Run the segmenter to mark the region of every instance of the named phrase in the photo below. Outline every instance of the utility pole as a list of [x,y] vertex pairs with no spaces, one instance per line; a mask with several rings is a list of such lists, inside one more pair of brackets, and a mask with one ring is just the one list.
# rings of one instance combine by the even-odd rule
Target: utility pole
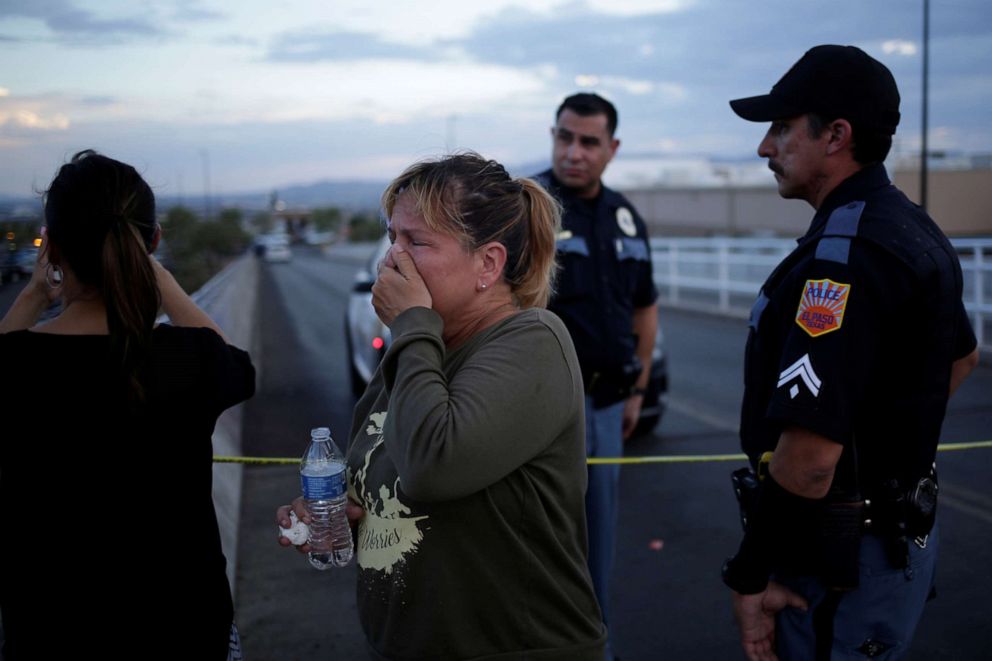
[[203,148],[200,152],[203,165],[204,181],[204,208],[205,220],[209,220],[212,216],[210,186],[210,172],[209,153],[207,149]]

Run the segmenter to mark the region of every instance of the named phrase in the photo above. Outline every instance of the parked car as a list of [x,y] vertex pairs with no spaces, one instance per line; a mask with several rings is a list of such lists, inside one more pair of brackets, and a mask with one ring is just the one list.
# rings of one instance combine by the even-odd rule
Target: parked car
[[364,391],[391,340],[389,329],[379,320],[372,306],[371,288],[374,283],[378,264],[384,257],[390,246],[388,237],[383,237],[363,268],[356,273],[345,317],[346,346],[350,368],[350,383],[353,394],[357,399]]
[[0,283],[4,284],[13,281],[17,278],[16,259],[16,252],[12,251],[5,251],[0,254]]
[[254,243],[254,250],[255,254],[263,259],[267,262],[289,262],[292,257],[292,252],[289,246],[289,237],[284,233],[271,233],[261,235],[257,237]]
[[[378,264],[384,257],[390,245],[387,237],[383,237],[366,263],[356,274],[345,317],[345,331],[351,388],[356,399],[363,393],[370,379],[391,341],[389,329],[377,317],[371,303],[371,289],[374,282]],[[664,412],[664,396],[668,390],[668,369],[662,332],[659,326],[652,362],[650,380],[647,387],[635,436],[648,434],[658,425]]]
[[38,256],[39,248],[35,247],[29,247],[17,251],[16,263],[15,267],[20,277],[30,278],[34,271]]
[[38,253],[38,248],[34,247],[29,247],[18,250],[13,250],[5,251],[0,257],[0,279],[3,283],[14,282],[24,278],[29,278],[33,272]]
[[664,337],[660,324],[657,331],[655,346],[652,355],[652,362],[649,381],[646,389],[638,423],[634,433],[635,437],[651,433],[660,421],[664,411],[665,401],[669,386],[667,358],[664,348]]

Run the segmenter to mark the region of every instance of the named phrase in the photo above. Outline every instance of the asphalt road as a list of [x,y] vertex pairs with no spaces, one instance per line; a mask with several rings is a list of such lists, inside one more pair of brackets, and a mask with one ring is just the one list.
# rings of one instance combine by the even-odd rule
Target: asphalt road
[[[727,593],[717,576],[723,559],[735,549],[739,524],[727,476],[734,465],[723,463],[632,465],[622,471],[619,545],[613,597],[615,648],[624,661],[659,659],[740,659]],[[293,262],[262,267],[260,317],[263,346],[261,389],[248,406],[245,424],[246,452],[272,456],[297,456],[303,451],[310,426],[329,425],[336,439],[344,440],[351,408],[342,331],[344,306],[356,261],[327,258],[315,252],[297,251]],[[304,558],[275,545],[274,509],[298,493],[296,469],[248,468],[246,474],[236,603],[247,659],[362,658],[362,639],[354,609],[354,568],[321,573],[309,568]],[[992,645],[991,573],[987,566],[992,546],[992,501],[986,483],[992,472],[992,449],[943,453],[940,457],[942,549],[938,599],[929,604],[911,659],[984,659]],[[671,367],[671,392],[668,409],[654,435],[629,442],[628,456],[738,452],[736,431],[742,380],[744,321],[664,309],[661,316]],[[944,432],[945,441],[983,440],[992,437],[992,369],[982,365],[952,400]]]
[[[340,449],[344,452],[354,401],[349,387],[344,338],[344,315],[357,261],[325,259],[319,252],[295,248],[292,263],[263,264],[259,281],[258,319],[262,359],[257,394],[246,404],[243,434],[243,451],[250,456],[300,457],[306,448],[311,427],[328,426]],[[276,544],[275,509],[300,494],[298,467],[249,467],[244,472],[242,511],[236,591],[237,618],[246,659],[363,659],[366,655],[355,604],[356,564],[343,569],[320,572],[310,566],[304,556]]]
[[26,282],[27,281],[21,281],[17,283],[0,284],[0,310],[4,315],[14,301]]
[[[615,650],[624,661],[663,659],[740,659],[726,591],[717,576],[723,559],[737,546],[739,524],[727,476],[736,463],[628,465],[622,472],[619,541],[613,599]],[[325,257],[316,250],[297,250],[292,263],[262,265],[257,323],[261,334],[260,388],[245,410],[245,454],[294,458],[304,451],[310,427],[327,426],[343,446],[353,403],[348,383],[342,320],[357,258]],[[365,659],[363,640],[355,609],[355,567],[318,573],[303,556],[275,544],[274,509],[300,492],[296,467],[247,467],[245,472],[236,592],[237,616],[247,660]],[[941,453],[941,552],[937,599],[929,604],[910,659],[986,659],[992,646],[992,570],[992,497],[987,485],[992,471],[992,449]],[[736,428],[742,381],[742,353],[746,330],[744,321],[665,309],[660,313],[671,369],[669,407],[654,435],[629,442],[627,456],[727,453],[738,451]],[[950,403],[942,440],[951,442],[992,439],[992,369],[981,365]],[[0,312],[12,301],[17,286],[0,288]]]

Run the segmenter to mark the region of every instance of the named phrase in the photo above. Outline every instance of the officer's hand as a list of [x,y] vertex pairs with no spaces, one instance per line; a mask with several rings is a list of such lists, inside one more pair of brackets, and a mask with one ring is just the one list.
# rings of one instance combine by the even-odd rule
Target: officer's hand
[[770,581],[765,592],[752,595],[743,595],[733,592],[733,605],[735,617],[741,634],[741,643],[748,661],[776,661],[775,648],[775,617],[778,612],[789,606],[806,610],[809,606],[804,598],[781,585]]
[[636,428],[638,422],[643,401],[643,395],[635,395],[628,398],[625,402],[622,423],[622,436],[624,440],[630,438]]

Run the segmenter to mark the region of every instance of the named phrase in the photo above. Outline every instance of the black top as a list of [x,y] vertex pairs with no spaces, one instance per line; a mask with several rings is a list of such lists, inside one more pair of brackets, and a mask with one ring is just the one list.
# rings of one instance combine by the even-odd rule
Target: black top
[[962,303],[962,278],[956,253],[934,222],[890,183],[882,165],[867,167],[844,181],[827,197],[795,251],[781,263],[765,283],[753,310],[746,356],[741,436],[744,449],[754,463],[763,451],[774,449],[784,425],[798,425],[846,446],[838,476],[853,478],[852,442],[858,451],[861,495],[869,495],[876,484],[891,477],[906,485],[926,472],[932,462],[947,404],[951,363],[971,352],[977,344]]
[[549,170],[536,177],[563,205],[562,230],[557,241],[558,259],[561,269],[549,309],[563,320],[572,338],[587,385],[591,372],[615,373],[632,364],[638,341],[632,330],[633,310],[653,305],[657,297],[653,277],[646,225],[624,195],[603,186],[597,198],[588,200],[577,197],[572,190],[562,186]]
[[224,343],[212,329],[158,326],[153,333],[152,357],[146,379],[146,409],[130,416],[108,358],[108,336],[66,336],[21,331],[0,335],[3,376],[0,385],[4,414],[0,459],[0,604],[6,641],[2,656],[8,661],[33,658],[185,658],[225,658],[233,610],[212,496],[212,433],[219,413],[254,394],[254,371],[247,353]]

